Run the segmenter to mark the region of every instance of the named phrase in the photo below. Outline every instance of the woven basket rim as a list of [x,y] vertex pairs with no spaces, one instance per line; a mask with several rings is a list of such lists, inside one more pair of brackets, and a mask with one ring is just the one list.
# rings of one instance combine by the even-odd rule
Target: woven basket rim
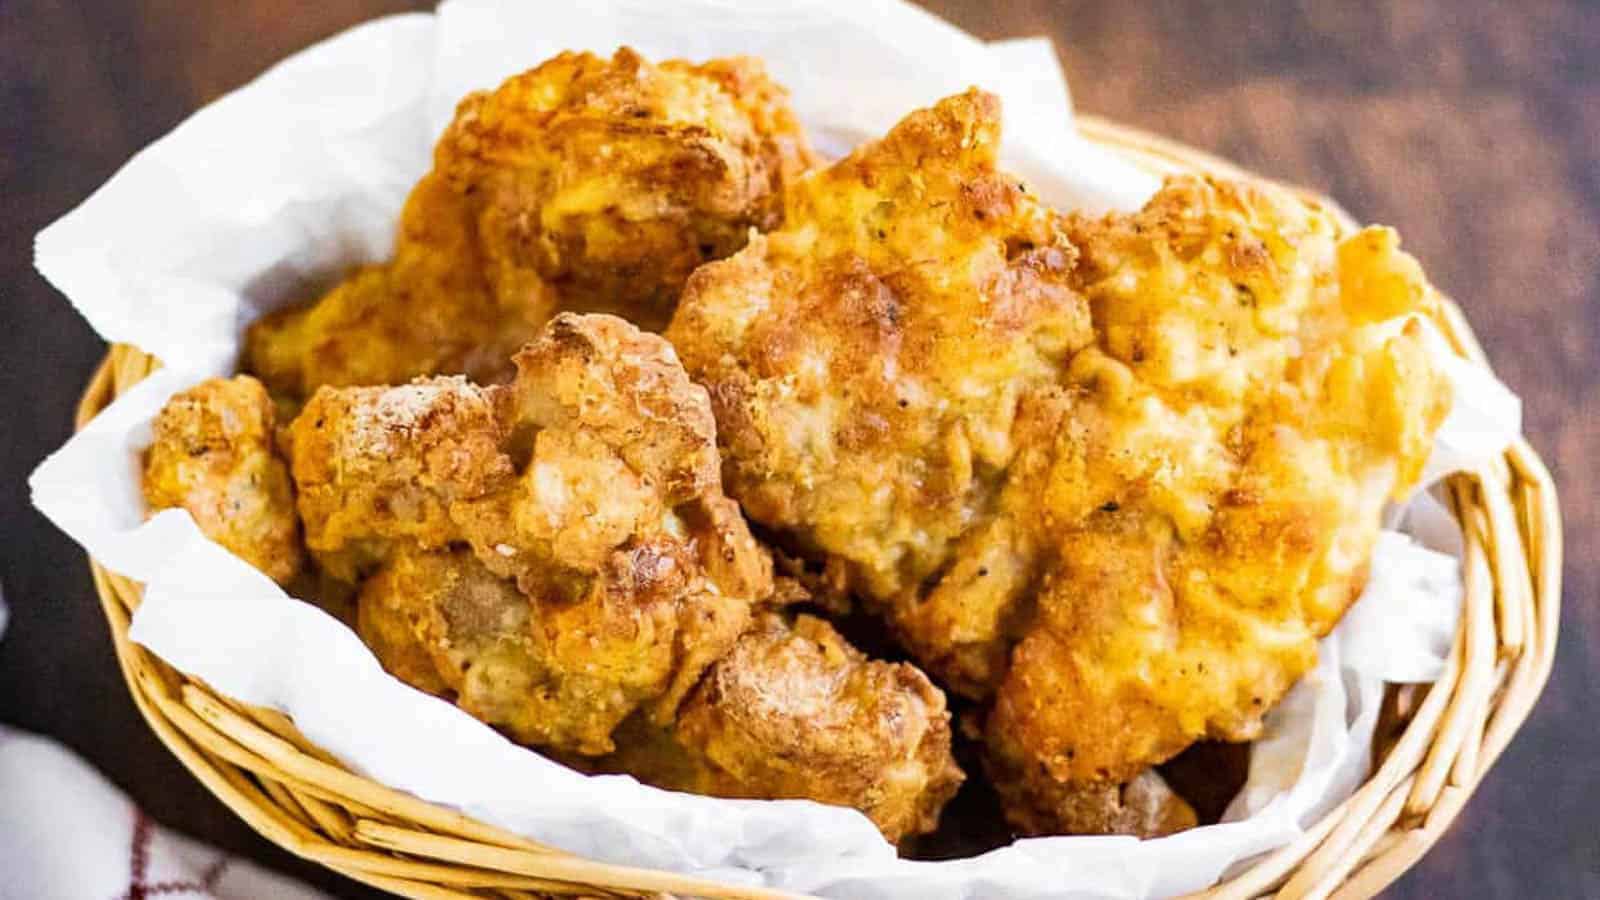
[[[1386,702],[1405,727],[1363,785],[1293,841],[1194,897],[1235,900],[1267,894],[1300,898],[1359,898],[1373,896],[1416,862],[1446,829],[1532,708],[1550,673],[1559,623],[1562,528],[1555,485],[1538,455],[1520,437],[1502,458],[1479,471],[1452,475],[1446,486],[1463,533],[1464,612],[1444,674],[1431,686],[1390,687]],[[89,559],[125,679],[138,709],[157,736],[208,789],[266,838],[295,854],[392,893],[414,898],[531,897],[546,894],[620,895],[666,893],[722,898],[775,898],[793,895],[649,869],[599,863],[520,837],[356,775],[307,741],[281,713],[239,703],[180,673],[128,638],[129,619],[140,600],[140,586]],[[1227,161],[1161,137],[1095,116],[1077,118],[1084,137],[1157,175],[1192,171],[1266,182]],[[75,417],[78,429],[159,365],[154,358],[129,345],[113,345],[87,387]],[[1458,353],[1488,368],[1488,362],[1459,307],[1447,301],[1444,331]],[[1335,202],[1313,192],[1280,184],[1324,208],[1349,229],[1356,224]]]

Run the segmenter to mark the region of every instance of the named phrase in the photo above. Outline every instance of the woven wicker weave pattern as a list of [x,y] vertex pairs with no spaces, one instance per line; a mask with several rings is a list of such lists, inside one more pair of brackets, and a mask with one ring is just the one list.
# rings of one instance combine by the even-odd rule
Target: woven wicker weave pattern
[[[1199,896],[1243,899],[1268,894],[1296,898],[1371,897],[1415,862],[1444,832],[1532,708],[1550,672],[1559,622],[1561,526],[1554,486],[1540,458],[1521,440],[1485,470],[1452,476],[1447,487],[1464,535],[1465,610],[1445,672],[1433,686],[1390,688],[1385,711],[1402,727],[1380,730],[1380,763],[1364,785],[1295,841]],[[723,885],[670,873],[597,863],[527,840],[355,775],[303,738],[282,714],[240,704],[181,674],[127,638],[130,616],[140,601],[140,587],[91,561],[95,585],[111,627],[119,661],[136,704],[157,735],[207,788],[266,837],[289,850],[372,886],[415,898],[670,894],[734,898],[784,897],[784,893]],[[1202,170],[1230,177],[1252,177],[1221,159],[1104,121],[1084,118],[1079,125],[1087,137],[1157,174]],[[116,345],[94,376],[77,411],[78,428],[152,371],[159,363],[135,347]],[[1459,309],[1447,304],[1446,332],[1461,355],[1488,365]],[[1349,217],[1326,199],[1301,192],[1353,227]]]

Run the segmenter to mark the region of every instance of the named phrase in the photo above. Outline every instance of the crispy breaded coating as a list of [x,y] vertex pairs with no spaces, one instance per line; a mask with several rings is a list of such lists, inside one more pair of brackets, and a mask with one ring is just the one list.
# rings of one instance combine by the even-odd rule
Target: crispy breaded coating
[[1071,223],[1101,343],[1073,362],[1069,427],[1036,494],[1054,531],[1030,626],[1015,647],[988,726],[990,755],[1000,788],[1022,807],[1043,783],[1120,783],[1205,737],[1238,742],[1258,737],[1263,715],[1316,661],[1316,641],[1331,631],[1363,587],[1384,504],[1404,497],[1418,477],[1449,404],[1448,385],[1427,358],[1417,325],[1396,317],[1436,314],[1437,297],[1415,260],[1400,252],[1394,231],[1375,227],[1344,237],[1325,213],[1264,188],[1186,178],[1171,182],[1140,214]]
[[[521,601],[513,586],[483,569],[468,551],[426,551],[408,546],[391,554],[386,565],[363,582],[356,598],[355,630],[384,668],[401,681],[424,692],[449,699],[456,697],[471,663],[452,657],[452,645],[439,642],[438,635],[448,635],[448,624],[437,611],[450,598],[454,607],[470,606],[473,610],[497,608],[496,600],[507,591]],[[512,615],[513,621],[521,621],[526,616]],[[446,678],[453,675],[457,680],[454,685]],[[437,643],[425,642],[424,633]]]
[[1193,822],[1193,813],[1148,770],[1201,737],[1248,740],[1265,712],[1315,661],[1315,645],[1359,592],[1383,505],[1413,485],[1449,400],[1415,330],[1387,320],[1435,311],[1434,291],[1387,229],[1342,236],[1328,215],[1276,190],[1200,179],[1175,179],[1138,215],[1066,220],[1035,204],[1020,184],[996,171],[998,102],[974,91],[911,115],[881,141],[798,183],[788,196],[785,227],[692,277],[667,335],[713,398],[730,492],[755,520],[775,529],[881,611],[913,654],[960,692],[995,702],[986,726],[990,767],[1015,825],[1028,832],[1159,831]]
[[666,730],[636,722],[627,724],[617,753],[601,762],[602,768],[625,771],[657,786],[723,797],[769,799],[798,798],[861,809],[893,843],[935,829],[942,808],[965,779],[950,753],[951,731],[943,694],[914,665],[868,660],[822,619],[802,614],[791,621],[769,612],[708,672],[683,705],[675,724]]
[[320,386],[401,383],[419,375],[465,373],[482,384],[510,377],[506,360],[558,310],[614,312],[655,330],[666,323],[685,278],[701,262],[726,256],[744,245],[751,228],[770,229],[780,220],[779,189],[811,164],[813,157],[781,87],[770,80],[759,60],[740,57],[696,65],[674,59],[655,66],[625,47],[608,60],[586,53],[564,53],[496,88],[467,96],[435,149],[433,170],[417,184],[405,206],[391,263],[362,268],[315,303],[272,313],[250,328],[246,364],[276,391],[304,398]]
[[[773,593],[771,562],[721,490],[713,420],[705,390],[690,381],[666,341],[613,316],[560,314],[517,358],[518,379],[500,392],[512,452],[526,457],[514,487],[451,508],[460,533],[491,571],[514,580],[528,596],[550,600],[538,616],[577,666],[615,665],[617,679],[638,679],[642,687],[628,694],[633,706],[647,703],[653,717],[666,721],[706,666],[725,653],[748,622],[750,604]],[[578,748],[593,753],[597,740]]]
[[[438,688],[394,629],[388,608],[410,608],[413,622],[428,622],[417,610],[456,602],[500,609],[483,628],[515,631],[517,639],[487,644],[439,624],[412,629],[459,704],[531,744],[589,755],[609,752],[613,727],[636,709],[667,722],[707,665],[727,652],[749,621],[750,607],[773,593],[771,562],[720,487],[713,421],[705,391],[690,382],[665,342],[613,316],[561,314],[517,358],[518,378],[510,385],[481,389],[460,378],[432,378],[393,388],[322,388],[290,428],[290,445],[310,545],[324,566],[354,579],[377,567],[362,589],[361,608],[374,644],[390,648],[395,673],[430,691]],[[496,657],[476,683],[460,666],[492,651]]]
[[1122,783],[1108,781],[1084,784],[1037,777],[1024,783],[1015,777],[996,778],[1004,804],[1007,822],[1021,835],[1067,834],[1123,834],[1148,838],[1168,835],[1196,826],[1199,820],[1194,808],[1173,790],[1153,767]]
[[450,516],[451,505],[509,487],[514,467],[502,449],[506,434],[495,409],[494,393],[457,376],[442,376],[393,387],[321,388],[287,429],[287,442],[308,548],[327,573],[352,583],[384,561],[397,542],[440,549],[459,537],[459,527]]
[[153,421],[154,440],[144,454],[143,495],[152,510],[181,506],[189,512],[203,533],[283,585],[299,574],[304,560],[291,485],[285,463],[274,452],[274,407],[263,385],[247,375],[230,379],[212,378],[172,397]]
[[[788,195],[788,224],[729,259],[703,267],[691,279],[668,335],[693,376],[710,389],[724,451],[728,489],[753,519],[792,532],[848,575],[856,589],[882,600],[913,594],[951,558],[953,547],[994,502],[1018,447],[1013,435],[1022,397],[1055,379],[1071,353],[1092,340],[1087,303],[1067,285],[1075,252],[1054,218],[1017,180],[995,171],[999,126],[997,98],[974,91],[909,116],[883,139],[800,181]],[[1009,580],[996,559],[990,585]]]
[[377,385],[406,382],[417,376],[463,373],[484,384],[508,377],[510,356],[533,335],[555,302],[548,290],[534,286],[522,295],[499,297],[490,289],[471,202],[435,172],[418,181],[403,209],[392,261],[359,268],[313,303],[287,307],[260,318],[246,332],[244,368],[258,375],[276,393],[303,400],[320,386]]
[[504,545],[502,551],[485,555],[485,563],[504,576],[515,577],[547,568],[554,559],[564,567],[591,572],[629,538],[684,531],[678,508],[699,506],[721,496],[714,423],[705,390],[691,382],[666,342],[612,316],[561,314],[516,357],[517,380],[499,393],[510,444],[527,456],[518,490],[498,493],[454,511],[466,537],[478,546]]
[[678,646],[670,637],[677,628],[675,603],[645,601],[625,582],[614,580],[577,599],[546,592],[523,593],[514,582],[494,574],[466,548],[449,551],[402,550],[362,586],[359,603],[360,632],[389,671],[414,686],[452,699],[464,710],[527,744],[587,754],[608,752],[614,727],[642,703],[662,697],[677,661]]
[[719,59],[700,65],[672,59],[654,66],[625,46],[610,59],[568,51],[488,92],[465,98],[438,151],[438,168],[459,190],[478,190],[480,238],[491,283],[500,295],[520,293],[530,281],[555,286],[563,309],[619,314],[652,331],[665,326],[686,277],[701,263],[730,255],[745,244],[749,230],[774,228],[781,218],[781,188],[811,165],[814,159],[782,87],[770,80],[761,61],[750,57]]

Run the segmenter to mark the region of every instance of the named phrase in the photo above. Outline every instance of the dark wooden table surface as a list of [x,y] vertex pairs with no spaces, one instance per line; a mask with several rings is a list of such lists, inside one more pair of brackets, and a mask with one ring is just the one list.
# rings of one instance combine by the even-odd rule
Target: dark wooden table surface
[[[1600,897],[1600,546],[1600,494],[1588,480],[1600,447],[1600,8],[1573,0],[1508,4],[1389,0],[1373,3],[1035,2],[937,2],[936,11],[985,38],[1047,34],[1057,42],[1080,108],[1168,134],[1267,173],[1328,191],[1362,219],[1394,224],[1440,285],[1461,301],[1504,379],[1526,398],[1526,427],[1562,487],[1568,533],[1563,634],[1553,679],[1538,709],[1446,838],[1390,892],[1395,897]],[[0,721],[56,736],[86,756],[161,822],[300,875],[346,897],[370,894],[266,845],[191,779],[139,720],[118,673],[82,554],[26,504],[25,473],[65,438],[78,391],[105,348],[86,325],[31,269],[31,235],[86,196],[133,153],[196,109],[291,52],[363,19],[411,6],[370,0],[192,2],[188,0],[0,0],[0,534],[0,577],[12,610],[11,629],[0,643]]]

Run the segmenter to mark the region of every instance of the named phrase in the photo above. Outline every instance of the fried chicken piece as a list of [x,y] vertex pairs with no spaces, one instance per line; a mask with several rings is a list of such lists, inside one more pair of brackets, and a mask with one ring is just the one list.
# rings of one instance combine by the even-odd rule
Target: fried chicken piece
[[495,393],[457,376],[441,376],[394,387],[322,387],[287,429],[286,439],[308,549],[327,573],[353,583],[382,563],[397,544],[441,549],[461,536],[451,515],[452,505],[510,487],[514,474],[510,458],[501,450],[507,434],[497,413]]
[[[511,620],[519,625],[527,617],[511,604],[522,599],[513,586],[484,569],[468,551],[427,551],[407,546],[391,555],[385,566],[363,582],[357,595],[355,630],[386,671],[406,684],[430,694],[452,700],[461,691],[472,662],[448,643],[450,621],[441,614],[444,606],[472,611],[509,611]],[[469,622],[494,622],[493,612],[488,615],[459,615],[455,617]]]
[[467,538],[477,546],[506,545],[508,549],[486,554],[483,562],[503,576],[525,578],[560,558],[563,566],[591,572],[630,536],[685,530],[676,510],[722,501],[714,423],[705,391],[691,382],[665,341],[612,316],[561,314],[516,357],[516,383],[499,391],[509,441],[525,459],[518,491],[502,491],[479,502],[459,506],[453,513]]
[[363,268],[314,304],[273,313],[250,328],[247,365],[276,390],[305,397],[318,386],[399,383],[420,375],[464,373],[483,384],[510,376],[505,361],[558,310],[618,313],[654,330],[664,326],[686,277],[697,265],[739,250],[752,228],[768,229],[779,223],[779,190],[814,160],[782,88],[770,80],[759,60],[741,57],[696,64],[675,60],[653,65],[625,47],[608,60],[586,53],[564,53],[496,88],[467,96],[435,149],[433,170],[416,185],[405,207],[392,263]]
[[785,228],[694,274],[667,335],[713,398],[731,496],[879,609],[916,657],[960,692],[995,703],[986,725],[989,765],[1015,825],[1028,832],[1161,831],[1193,822],[1193,813],[1148,769],[1201,737],[1248,740],[1266,710],[1314,663],[1315,645],[1359,592],[1383,504],[1413,485],[1449,401],[1415,331],[1387,320],[1434,311],[1434,291],[1387,229],[1343,237],[1327,214],[1274,190],[1201,179],[1173,179],[1142,213],[1095,221],[1054,216],[994,168],[999,118],[995,99],[973,91],[911,115],[881,141],[798,183],[788,196]]
[[[914,598],[921,584],[942,570],[957,543],[994,503],[1019,446],[1014,439],[1019,405],[1028,392],[1053,382],[1071,353],[1092,340],[1087,302],[1067,285],[1075,252],[1053,216],[1017,180],[995,171],[999,126],[997,98],[973,91],[911,115],[881,140],[798,182],[787,196],[786,228],[754,239],[746,250],[694,273],[667,334],[693,376],[710,389],[723,448],[728,489],[753,519],[793,535],[846,573],[856,589],[883,602]],[[997,559],[986,585],[1014,580]]]
[[471,197],[455,190],[437,169],[417,182],[403,209],[391,262],[360,267],[315,302],[283,308],[254,322],[246,334],[244,368],[258,375],[275,393],[302,400],[321,386],[376,385],[400,383],[422,375],[463,373],[482,384],[502,380],[509,375],[508,359],[535,333],[557,301],[549,289],[535,283],[519,294],[496,294],[484,272],[489,263],[478,234],[477,215]]
[[1449,403],[1448,385],[1427,358],[1417,323],[1400,324],[1396,317],[1437,313],[1437,296],[1391,230],[1374,227],[1343,237],[1329,216],[1293,198],[1249,186],[1190,179],[1171,182],[1140,214],[1071,223],[1101,343],[1073,362],[1072,437],[1059,442],[1045,480],[1033,490],[1056,530],[1030,628],[1015,646],[987,728],[994,769],[1016,779],[1011,797],[1033,794],[1041,783],[1120,783],[1204,737],[1240,742],[1258,736],[1264,714],[1316,661],[1316,641],[1330,632],[1362,589],[1385,503],[1402,498],[1416,482]]
[[675,724],[667,729],[634,721],[624,724],[617,753],[601,762],[601,768],[626,772],[661,787],[723,797],[767,799],[797,798],[860,809],[893,842],[935,830],[941,809],[965,779],[950,753],[951,732],[943,694],[913,665],[869,660],[822,619],[802,614],[791,621],[769,612],[709,672],[686,700]]
[[1108,781],[1083,784],[1046,778],[1023,779],[1017,773],[1001,770],[992,763],[986,764],[1002,797],[1008,824],[1023,835],[1072,834],[1120,834],[1151,838],[1173,834],[1196,826],[1200,820],[1192,806],[1176,793],[1155,769],[1146,769],[1122,784]]
[[492,284],[500,295],[519,293],[529,282],[555,285],[564,309],[619,314],[655,331],[665,326],[687,275],[702,263],[729,255],[744,245],[750,230],[775,228],[781,217],[781,188],[811,165],[814,159],[783,89],[769,78],[761,61],[750,57],[721,58],[698,66],[676,59],[653,65],[625,46],[608,61],[588,53],[566,52],[491,92],[466,97],[439,148],[439,167],[458,189],[480,191],[479,232]]
[[[655,720],[668,721],[706,667],[726,653],[749,622],[750,607],[773,593],[770,559],[721,490],[713,422],[705,390],[691,383],[665,341],[612,316],[561,314],[518,356],[515,383],[482,389],[458,377],[427,378],[402,387],[321,388],[291,426],[289,442],[309,544],[324,566],[354,580],[377,568],[362,588],[361,614],[376,645],[388,647],[396,674],[437,693],[440,680],[464,707],[531,744],[590,755],[612,750],[609,734],[621,720],[642,707]],[[437,664],[431,676],[393,622],[406,609],[415,639]],[[461,665],[494,654],[479,680]],[[515,641],[490,641],[481,633],[517,632]],[[439,620],[453,605],[460,611],[454,624]],[[443,606],[430,622],[417,610]]]
[[613,579],[606,588],[572,600],[545,592],[524,594],[513,581],[494,574],[466,548],[449,551],[401,550],[362,586],[359,603],[360,633],[391,673],[420,689],[450,698],[464,710],[526,744],[580,753],[604,753],[612,748],[610,736],[618,723],[645,702],[665,698],[681,647],[670,638],[677,624],[672,602],[649,602],[627,592],[628,584]]
[[803,797],[860,807],[894,840],[930,829],[962,778],[950,755],[950,730],[943,696],[911,665],[869,662],[820,620],[803,616],[793,628],[772,616],[750,631],[752,607],[800,599],[795,589],[775,590],[769,555],[753,540],[736,505],[721,493],[715,429],[706,392],[688,380],[667,342],[611,316],[561,314],[518,357],[514,384],[480,390],[459,379],[427,379],[403,388],[323,388],[291,428],[295,468],[318,477],[307,522],[315,522],[319,548],[383,561],[360,589],[358,630],[388,670],[417,688],[442,696],[521,741],[567,757],[601,756],[656,771],[653,751],[617,740],[694,754],[699,789],[731,796]]
[[254,377],[238,376],[231,379],[212,378],[172,397],[153,421],[154,439],[144,455],[142,491],[152,511],[178,506],[188,511],[202,532],[279,583],[288,584],[302,569],[303,557],[292,489],[286,466],[274,449],[274,407],[264,387]]
[[[541,606],[536,617],[574,667],[615,666],[614,681],[637,681],[610,725],[642,703],[658,721],[667,721],[706,666],[726,653],[749,620],[750,605],[773,594],[772,563],[721,488],[714,422],[705,389],[691,383],[666,341],[613,316],[560,314],[517,358],[518,378],[500,397],[513,453],[527,456],[514,487],[477,500],[455,504],[451,516],[488,569],[512,580]],[[598,737],[578,748],[592,754]]]

